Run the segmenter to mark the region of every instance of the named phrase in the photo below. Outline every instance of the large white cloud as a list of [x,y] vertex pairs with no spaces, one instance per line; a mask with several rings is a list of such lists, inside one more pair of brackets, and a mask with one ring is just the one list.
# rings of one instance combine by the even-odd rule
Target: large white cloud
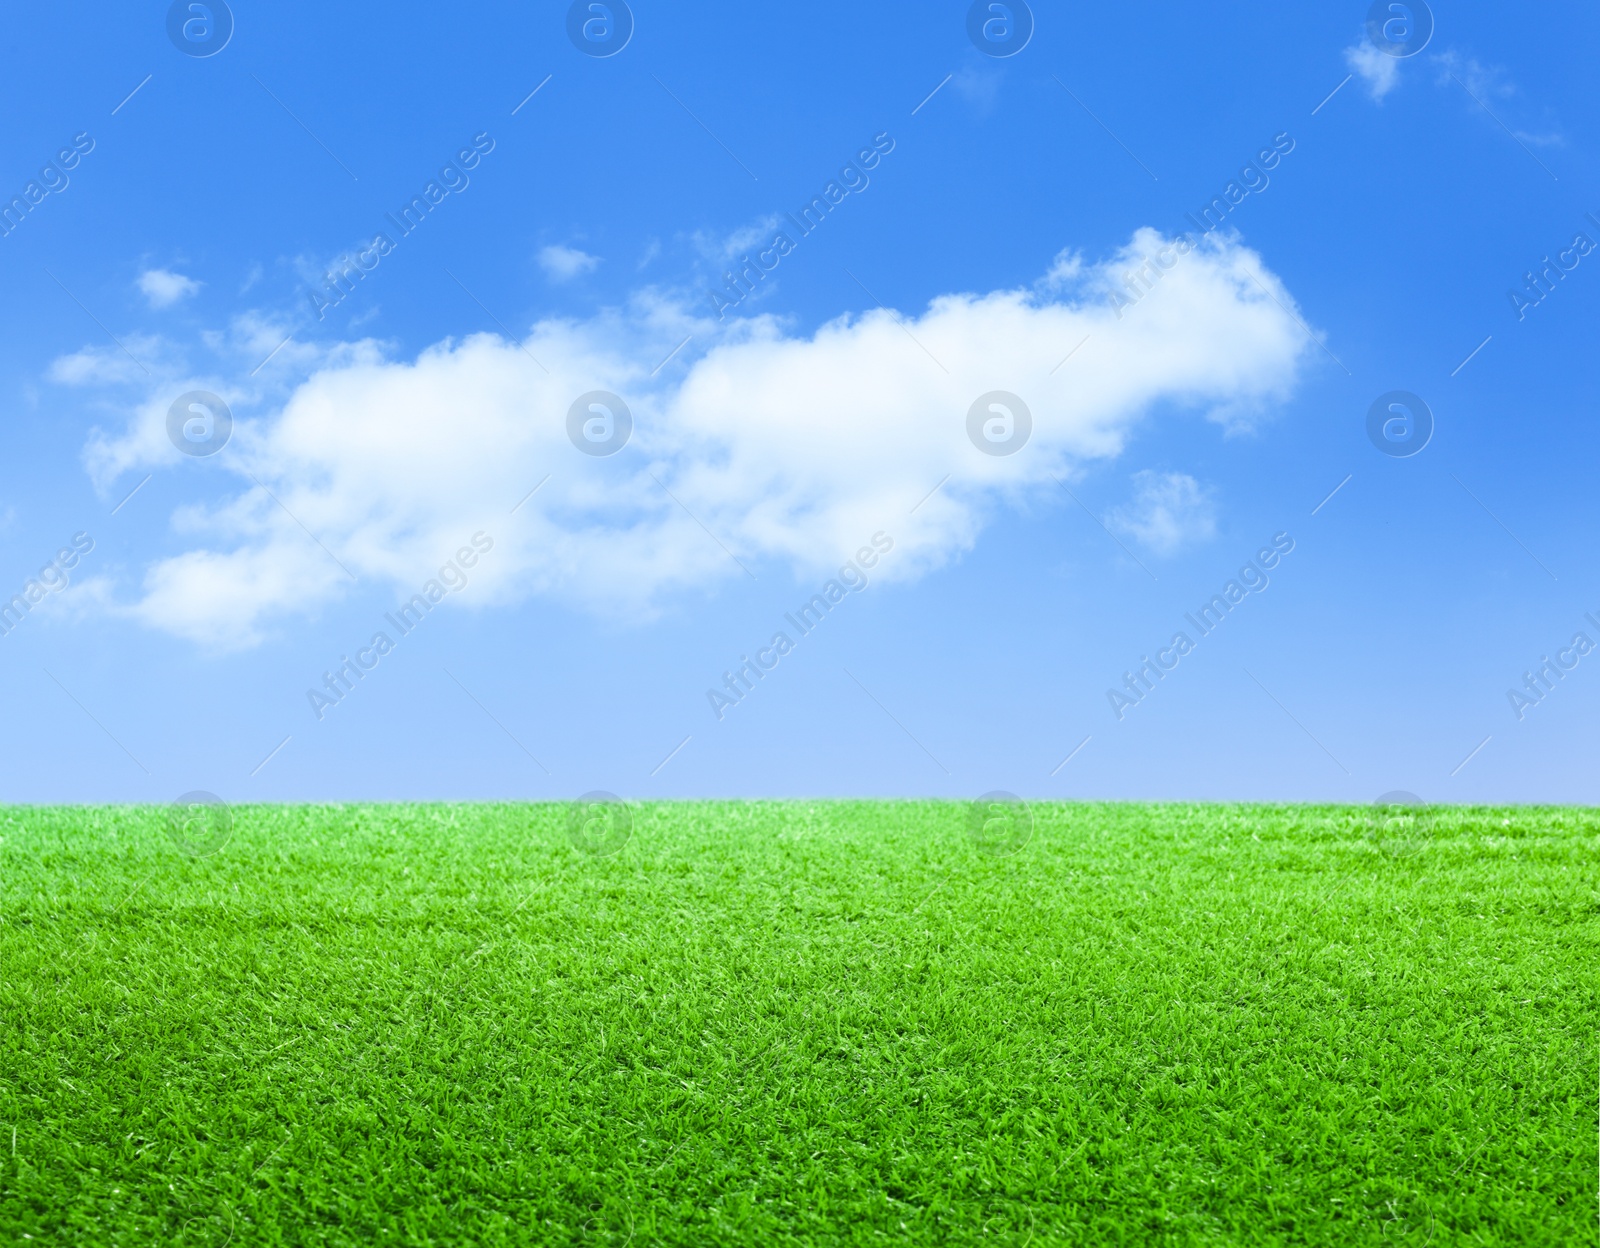
[[[251,643],[276,618],[309,612],[361,579],[409,594],[477,529],[496,540],[461,600],[485,604],[550,593],[607,613],[648,612],[664,593],[777,567],[808,576],[841,560],[881,528],[897,542],[880,575],[913,578],[973,545],[992,508],[1077,474],[1088,460],[1116,456],[1136,424],[1159,406],[1190,406],[1235,426],[1290,389],[1309,343],[1284,286],[1239,242],[1213,235],[1185,256],[1148,229],[1104,265],[1058,264],[1036,289],[940,296],[918,317],[871,309],[798,337],[771,316],[714,322],[669,301],[640,297],[627,308],[583,321],[541,321],[521,345],[487,334],[436,344],[411,361],[390,359],[372,342],[293,357],[303,372],[263,418],[242,421],[220,464],[238,474],[242,490],[223,506],[188,509],[175,518],[193,548],[147,568],[141,596],[126,609],[149,624],[220,647]],[[92,443],[88,461],[101,482],[179,458],[165,441],[163,404],[177,380],[141,405],[122,434]],[[611,458],[582,455],[567,438],[567,413],[577,396],[598,389],[622,395],[637,422],[631,444]],[[1019,395],[1033,414],[1032,439],[1011,456],[982,454],[967,437],[967,412],[979,394],[999,390]],[[1149,293],[1118,308],[1106,294],[1142,267]],[[252,399],[210,384],[232,402]]]

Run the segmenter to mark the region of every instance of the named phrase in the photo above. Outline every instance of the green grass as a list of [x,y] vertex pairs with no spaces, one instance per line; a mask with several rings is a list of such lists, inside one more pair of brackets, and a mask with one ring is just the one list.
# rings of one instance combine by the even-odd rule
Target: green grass
[[958,803],[655,803],[635,808],[632,841],[605,857],[575,847],[561,806],[444,805],[241,807],[230,843],[209,858],[181,853],[159,809],[0,809],[0,1234],[8,1244],[235,1244],[1575,1244],[1596,1242],[1597,811],[1451,808],[1409,840],[1349,807],[1037,804],[1033,840],[1010,857],[982,852]]

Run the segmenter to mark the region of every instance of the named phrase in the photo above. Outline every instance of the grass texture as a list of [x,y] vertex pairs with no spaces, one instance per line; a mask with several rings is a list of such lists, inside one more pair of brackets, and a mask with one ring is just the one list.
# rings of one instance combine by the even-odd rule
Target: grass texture
[[953,802],[638,804],[608,840],[555,804],[239,807],[225,845],[199,825],[174,836],[162,808],[0,809],[0,1238],[18,1244],[752,1244],[1594,1244],[1596,1235],[1597,811],[1443,808],[1395,824],[1352,807],[1042,803],[982,828]]

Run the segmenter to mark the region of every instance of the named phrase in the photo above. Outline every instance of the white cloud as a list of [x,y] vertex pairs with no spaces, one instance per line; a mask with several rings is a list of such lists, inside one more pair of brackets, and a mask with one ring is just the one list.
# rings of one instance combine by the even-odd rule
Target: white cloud
[[[716,323],[652,295],[588,320],[543,320],[519,346],[488,333],[434,344],[413,360],[392,360],[376,342],[345,344],[321,356],[268,417],[240,421],[218,466],[238,474],[242,491],[220,506],[183,511],[177,527],[200,537],[187,552],[150,566],[133,612],[151,625],[216,646],[248,644],[279,618],[308,614],[349,587],[345,572],[305,534],[309,529],[357,576],[407,596],[478,529],[495,539],[460,601],[481,605],[547,594],[623,617],[653,611],[664,594],[745,575],[722,546],[747,564],[778,563],[807,578],[836,565],[881,528],[896,542],[877,574],[902,581],[924,573],[973,546],[990,513],[1008,500],[1056,492],[1052,477],[1118,454],[1134,427],[1156,406],[1197,408],[1232,426],[1289,391],[1311,343],[1290,314],[1292,296],[1238,240],[1214,235],[1170,268],[1150,293],[1118,317],[1105,294],[1119,274],[1165,241],[1146,229],[1102,265],[1054,270],[1079,282],[1059,299],[1026,289],[940,296],[918,317],[871,309],[797,337],[770,315]],[[113,474],[176,459],[164,436],[166,390],[137,406],[123,435],[92,442],[87,459],[104,487]],[[579,395],[602,388],[625,397],[636,425],[630,445],[612,458],[582,455],[567,438],[567,412]],[[1012,456],[982,454],[966,435],[968,408],[992,389],[1019,394],[1033,413],[1032,440]],[[649,370],[691,333],[674,369]],[[548,474],[548,482],[512,517],[511,508]],[[1088,335],[1068,368],[1051,370]],[[281,508],[244,474],[251,474],[282,501]]]
[[246,365],[249,377],[266,368],[279,371],[298,366],[302,373],[313,362],[321,358],[324,352],[315,346],[292,339],[292,322],[251,310],[234,316],[225,331],[203,330],[200,338],[214,353],[232,358]]
[[145,576],[141,600],[116,612],[188,638],[217,651],[244,649],[264,639],[262,602],[271,601],[280,611],[292,611],[327,600],[345,577],[285,516],[280,524],[267,514],[257,514],[256,546],[226,554],[200,549],[157,563]]
[[1114,510],[1109,518],[1112,527],[1132,535],[1142,544],[1159,554],[1169,555],[1186,546],[1209,540],[1216,532],[1215,507],[1210,492],[1190,475],[1142,470],[1133,475],[1134,497],[1130,503]]
[[1399,59],[1382,51],[1364,39],[1345,50],[1345,59],[1351,70],[1364,80],[1373,99],[1380,100],[1398,83]]
[[[52,361],[47,374],[51,380],[64,385],[77,386],[136,383],[144,373],[139,362],[124,351],[116,347],[89,346],[70,354],[61,356]],[[124,339],[125,344],[134,340]]]
[[126,614],[126,609],[117,605],[116,588],[109,577],[102,575],[83,577],[80,571],[74,573],[66,586],[49,594],[35,606],[34,612],[44,617],[74,622],[110,614]]
[[150,269],[141,273],[138,279],[138,286],[153,309],[163,309],[195,293],[201,288],[201,283],[183,275],[163,269]]
[[562,282],[567,281],[593,270],[600,262],[600,258],[578,249],[563,245],[551,245],[542,248],[538,254],[539,263],[553,281]]

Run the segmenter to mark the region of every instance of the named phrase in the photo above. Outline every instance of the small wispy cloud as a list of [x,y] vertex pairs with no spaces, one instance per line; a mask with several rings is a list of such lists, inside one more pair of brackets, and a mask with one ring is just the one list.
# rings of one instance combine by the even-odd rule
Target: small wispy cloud
[[1506,77],[1504,71],[1496,67],[1486,67],[1475,59],[1453,50],[1448,50],[1433,57],[1432,61],[1438,70],[1438,84],[1445,87],[1454,81],[1462,85],[1475,96],[1491,102],[1500,99],[1507,99],[1516,94],[1516,88]]
[[201,283],[184,275],[164,269],[149,269],[140,274],[137,285],[153,309],[164,309],[198,292],[201,287]]
[[1113,510],[1108,518],[1111,526],[1136,538],[1142,545],[1159,554],[1169,555],[1184,547],[1209,540],[1216,532],[1215,504],[1210,492],[1191,476],[1180,473],[1162,473],[1143,469],[1133,475],[1134,497],[1130,502]]
[[562,282],[571,280],[592,270],[600,263],[600,258],[573,247],[562,245],[550,245],[541,249],[538,255],[538,261],[552,281]]
[[1437,81],[1441,87],[1455,86],[1463,89],[1489,118],[1503,126],[1521,143],[1547,147],[1564,146],[1565,138],[1556,127],[1533,132],[1507,123],[1501,116],[1526,111],[1525,107],[1518,107],[1521,93],[1501,67],[1484,65],[1473,58],[1452,50],[1448,50],[1431,59],[1439,71]]
[[135,384],[150,376],[149,367],[153,365],[158,375],[165,371],[166,344],[160,337],[125,333],[117,346],[90,345],[52,360],[46,375],[57,384],[76,386]]
[[1057,291],[1070,287],[1079,281],[1083,273],[1084,267],[1081,253],[1070,247],[1062,250],[1055,256],[1049,269],[1039,284],[1042,289]]
[[1398,58],[1383,52],[1367,41],[1362,41],[1345,49],[1345,59],[1352,72],[1360,77],[1366,85],[1371,98],[1381,101],[1398,82],[1399,62]]
[[997,100],[1002,77],[1001,71],[991,68],[977,69],[968,67],[957,71],[951,80],[951,86],[954,92],[973,105],[980,115],[988,115],[993,109]]

